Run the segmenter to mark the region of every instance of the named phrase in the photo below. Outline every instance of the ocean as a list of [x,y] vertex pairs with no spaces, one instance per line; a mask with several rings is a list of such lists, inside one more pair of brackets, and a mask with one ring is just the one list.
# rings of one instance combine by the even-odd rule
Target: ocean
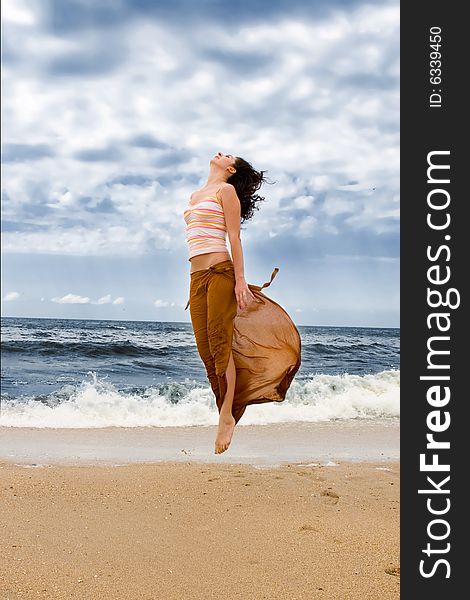
[[[55,319],[2,317],[0,426],[52,428],[157,427],[217,425],[218,417],[214,396],[209,386],[204,367],[197,351],[191,323],[167,322]],[[249,406],[238,425],[372,419],[399,419],[399,328],[370,328],[297,326],[301,336],[301,365],[283,402]]]

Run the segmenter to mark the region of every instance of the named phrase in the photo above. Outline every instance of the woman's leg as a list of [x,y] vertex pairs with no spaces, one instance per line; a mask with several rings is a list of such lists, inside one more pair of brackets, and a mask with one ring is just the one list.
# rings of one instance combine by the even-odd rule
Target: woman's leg
[[220,394],[219,389],[219,379],[216,373],[216,367],[214,359],[212,355],[209,343],[207,319],[207,299],[204,284],[195,278],[191,283],[190,292],[190,314],[198,352],[206,370],[207,377],[211,386],[214,395],[218,398]]
[[207,305],[207,323],[210,349],[215,362],[216,373],[219,383],[219,392],[217,400],[217,404],[219,411],[219,423],[215,446],[215,454],[223,453],[230,445],[235,423],[232,411],[236,380],[236,370],[232,353],[233,321],[237,312],[237,303],[234,290],[235,284],[233,269],[215,273],[208,284]]
[[236,378],[236,370],[234,361],[232,351],[230,351],[229,359],[227,367],[225,374],[227,379],[227,390],[225,396],[223,400],[222,408],[220,412],[220,416],[230,421],[233,418],[232,413],[232,408],[235,388]]
[[233,302],[227,303],[227,293],[230,299],[230,287],[233,293],[234,285],[227,284],[227,277],[215,273],[211,285],[207,285],[198,277],[194,277],[191,281],[190,294],[190,314],[199,354],[205,366],[208,378],[213,392],[216,398],[216,402],[219,412],[219,424],[215,446],[215,453],[222,453],[227,449],[230,443],[235,421],[231,413],[236,379],[236,371],[231,350],[227,362],[225,357],[228,349],[227,338],[232,332],[227,330],[227,316],[232,319],[236,313],[236,298],[234,313]]
[[215,454],[223,453],[230,445],[236,421],[232,413],[232,409],[236,378],[236,371],[233,359],[232,352],[230,352],[228,364],[225,374],[227,383],[226,390],[219,416],[218,429],[215,444]]

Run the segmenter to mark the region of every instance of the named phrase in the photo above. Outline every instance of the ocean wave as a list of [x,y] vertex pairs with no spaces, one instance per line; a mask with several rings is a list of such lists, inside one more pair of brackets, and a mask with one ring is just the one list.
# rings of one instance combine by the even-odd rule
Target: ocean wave
[[[97,377],[95,372],[89,372],[90,378],[78,384],[68,384],[48,395],[10,399],[7,395],[2,397],[0,416],[0,426],[17,427],[62,428],[205,426],[218,424],[218,415],[213,394],[208,385],[189,380],[152,386],[120,390],[105,380]],[[373,374],[361,375],[344,374],[340,375],[316,374],[294,380],[283,402],[248,406],[244,415],[238,426],[247,425],[292,422],[312,422],[355,419],[397,418],[400,411],[399,395],[400,381],[400,371],[392,369]]]
[[[354,352],[362,352],[367,355],[379,352],[390,352],[392,349],[389,342],[385,343],[376,342],[364,343],[353,341],[344,340],[342,343],[323,343],[319,342],[313,343],[302,343],[302,353],[310,353],[313,355],[319,355],[323,356],[328,355],[348,355]],[[393,349],[395,353],[397,351]]]
[[166,357],[172,354],[178,354],[185,351],[185,347],[181,345],[180,346],[168,345],[160,343],[158,347],[145,346],[136,344],[130,341],[116,342],[110,342],[108,341],[100,343],[90,341],[76,342],[63,342],[44,340],[39,341],[21,340],[10,340],[2,343],[2,353],[29,353],[37,355],[48,356],[60,355],[61,356],[84,356],[97,358],[111,356],[125,356],[134,357],[138,356],[147,357],[157,356]]

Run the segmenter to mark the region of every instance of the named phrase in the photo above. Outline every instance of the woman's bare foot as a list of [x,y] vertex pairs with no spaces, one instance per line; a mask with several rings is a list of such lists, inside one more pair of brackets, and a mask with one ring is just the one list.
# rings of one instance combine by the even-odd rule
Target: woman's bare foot
[[232,415],[220,415],[217,435],[215,443],[215,454],[220,454],[227,450],[230,444],[236,421]]

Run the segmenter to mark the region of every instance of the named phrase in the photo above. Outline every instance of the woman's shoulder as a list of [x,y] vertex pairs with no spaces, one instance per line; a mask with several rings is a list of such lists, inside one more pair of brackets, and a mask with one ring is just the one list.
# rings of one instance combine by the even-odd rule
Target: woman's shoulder
[[227,182],[225,182],[220,186],[219,191],[235,191],[235,187],[231,184]]
[[220,203],[223,209],[223,201],[236,196],[236,191],[234,186],[230,183],[224,182],[219,188],[216,193],[216,197]]
[[235,187],[231,184],[227,182],[224,182],[219,188],[217,192],[217,194],[220,198],[223,193],[223,197],[227,198],[231,196],[236,195],[236,191]]

